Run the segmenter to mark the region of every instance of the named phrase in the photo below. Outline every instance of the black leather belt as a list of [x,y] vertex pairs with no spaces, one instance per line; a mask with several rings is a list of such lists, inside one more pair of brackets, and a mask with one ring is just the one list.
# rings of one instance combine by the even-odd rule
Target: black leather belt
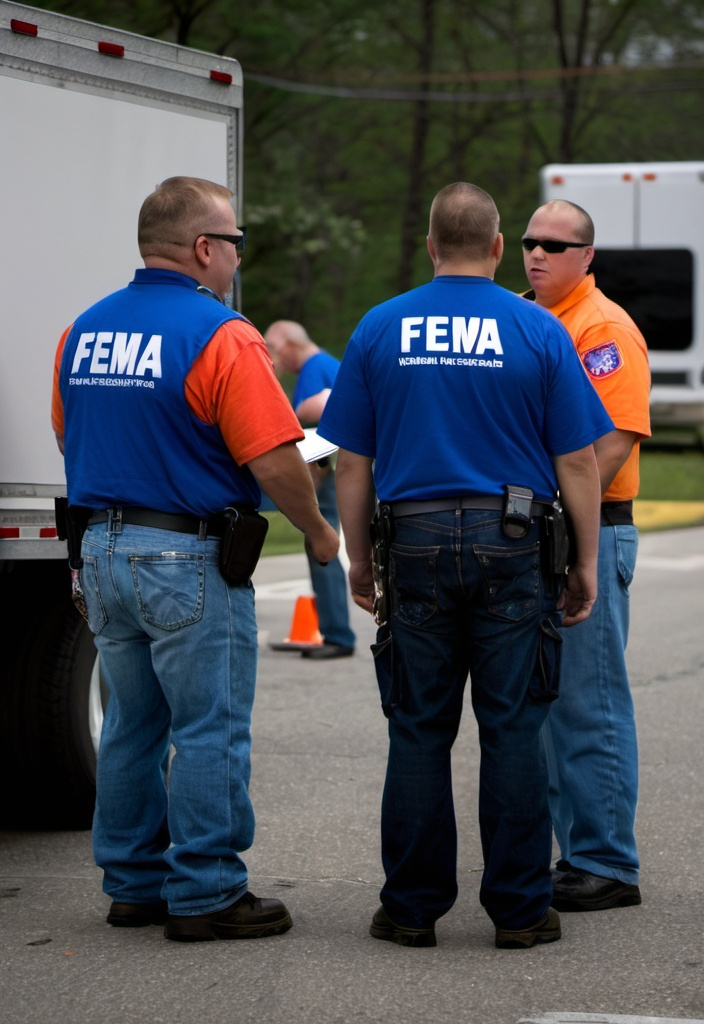
[[[460,498],[441,498],[422,501],[405,501],[389,503],[395,518],[413,515],[453,510],[495,510],[502,511],[504,507],[504,498],[500,496],[471,496]],[[535,499],[532,504],[532,515],[548,515],[554,513],[555,509],[552,505]]]
[[110,521],[114,528],[121,524],[143,526],[180,533],[197,534],[203,538],[210,536],[222,537],[224,524],[217,515],[204,520],[187,514],[173,514],[140,507],[117,507],[94,512],[88,520],[88,524],[92,525]]

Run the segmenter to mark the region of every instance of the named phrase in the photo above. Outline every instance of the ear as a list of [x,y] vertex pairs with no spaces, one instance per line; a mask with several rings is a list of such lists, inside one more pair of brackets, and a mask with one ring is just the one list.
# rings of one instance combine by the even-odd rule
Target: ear
[[204,267],[208,267],[211,261],[211,244],[208,238],[204,235],[200,235],[196,240],[193,247],[195,259],[200,266]]
[[436,251],[432,239],[428,234],[426,241],[428,254],[434,267],[437,267],[437,256]]
[[496,259],[497,267],[501,261],[504,250],[504,239],[502,233],[498,233],[492,251],[492,256]]

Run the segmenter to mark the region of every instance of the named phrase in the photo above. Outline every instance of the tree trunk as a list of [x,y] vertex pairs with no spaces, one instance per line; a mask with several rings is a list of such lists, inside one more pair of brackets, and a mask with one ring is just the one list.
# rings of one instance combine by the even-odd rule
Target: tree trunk
[[[428,214],[424,207],[423,189],[425,178],[425,161],[426,147],[430,124],[430,104],[426,98],[415,100],[413,115],[413,126],[411,148],[409,160],[408,189],[404,206],[397,282],[399,291],[406,291],[412,286],[413,266],[422,224]],[[421,0],[421,15],[422,37],[418,50],[418,69],[420,73],[420,91],[427,92],[429,88],[428,77],[432,69],[434,44],[434,20],[436,0]]]

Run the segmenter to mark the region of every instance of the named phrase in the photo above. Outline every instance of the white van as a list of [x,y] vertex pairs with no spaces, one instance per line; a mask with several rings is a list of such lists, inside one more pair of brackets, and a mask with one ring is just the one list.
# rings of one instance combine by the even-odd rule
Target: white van
[[643,333],[648,346],[652,377],[651,413],[654,424],[676,424],[701,425],[704,418],[704,162],[676,162],[593,164],[553,164],[543,167],[539,175],[542,201],[565,199],[581,205],[594,220],[596,256],[592,266],[599,288],[628,311]]

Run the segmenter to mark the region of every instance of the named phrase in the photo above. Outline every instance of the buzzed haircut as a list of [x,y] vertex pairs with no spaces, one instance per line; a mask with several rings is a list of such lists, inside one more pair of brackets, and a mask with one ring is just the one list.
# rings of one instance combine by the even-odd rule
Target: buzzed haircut
[[540,209],[555,210],[553,209],[569,208],[578,215],[575,224],[575,233],[577,237],[574,240],[590,245],[594,245],[595,233],[595,229],[593,221],[590,215],[580,206],[570,201],[561,199],[547,201]]
[[170,249],[180,246],[192,244],[198,232],[204,232],[213,225],[207,223],[212,216],[214,199],[230,200],[233,194],[228,188],[208,180],[192,177],[179,176],[166,179],[145,200],[140,210],[138,221],[138,243],[141,257],[167,255]]
[[437,256],[441,261],[455,258],[484,259],[490,255],[499,231],[499,215],[496,205],[490,195],[478,186],[465,182],[457,182],[442,189],[436,196],[431,206],[429,234],[433,242]]

